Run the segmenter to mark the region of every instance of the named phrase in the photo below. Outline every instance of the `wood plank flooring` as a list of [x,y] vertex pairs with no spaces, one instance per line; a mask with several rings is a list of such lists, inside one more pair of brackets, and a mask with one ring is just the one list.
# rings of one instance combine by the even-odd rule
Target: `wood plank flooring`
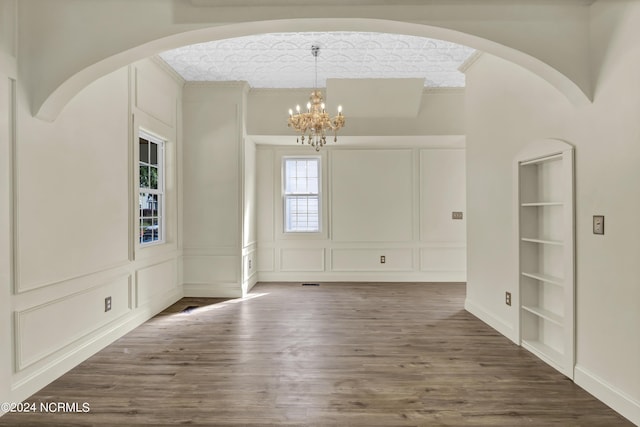
[[[32,396],[27,402],[88,402],[89,413],[8,414],[0,418],[0,425],[23,426],[119,426],[193,424],[220,426],[631,426],[629,422],[538,359],[500,335],[463,309],[465,284],[336,283],[311,286],[289,283],[258,284],[247,300],[221,300],[185,298]],[[201,306],[187,314],[179,311],[190,305]]]

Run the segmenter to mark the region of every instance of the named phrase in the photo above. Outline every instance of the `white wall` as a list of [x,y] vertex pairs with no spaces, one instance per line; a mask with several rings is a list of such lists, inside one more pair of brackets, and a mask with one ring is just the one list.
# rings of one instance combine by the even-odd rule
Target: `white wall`
[[[640,170],[637,166],[640,159],[640,86],[637,81],[640,70],[640,30],[636,24],[640,19],[640,4],[633,2],[596,2],[591,8],[592,74],[595,78],[596,96],[593,105],[575,107],[544,81],[519,67],[488,55],[482,57],[467,71],[467,179],[469,220],[468,225],[468,281],[467,308],[513,340],[517,335],[517,308],[504,305],[504,291],[516,292],[516,241],[513,213],[513,160],[516,153],[532,140],[550,137],[566,140],[576,147],[576,358],[575,382],[636,423],[640,423],[640,336],[637,332],[640,325],[640,289],[637,285],[640,268],[637,260],[640,256],[640,230],[637,219],[640,203],[635,183],[640,181]],[[603,214],[606,218],[606,235],[592,235],[592,215]]]
[[[2,270],[9,272],[15,259],[15,275],[1,275],[2,346],[0,352],[0,394],[4,401],[20,401],[182,296],[178,280],[178,263],[180,252],[177,233],[180,210],[178,203],[179,108],[181,104],[181,83],[170,76],[156,63],[146,60],[121,69],[94,82],[71,101],[55,122],[46,123],[32,117],[19,72],[16,86],[15,121],[6,107],[11,102],[1,102],[0,119],[9,131],[15,125],[15,144],[4,133],[0,145],[4,153],[13,155],[1,156],[6,161],[0,194],[7,209],[0,214],[2,239]],[[166,139],[166,243],[141,249],[137,243],[137,131],[139,126]],[[7,77],[13,77],[2,61],[0,94],[5,101],[11,99]],[[104,298],[112,296],[112,310],[104,313]]]
[[[247,84],[243,83],[187,83],[184,90],[184,125],[185,133],[184,166],[184,256],[183,260],[185,294],[192,296],[240,296],[254,285],[257,278],[254,272],[255,220],[255,179],[253,174],[255,159],[255,146],[244,137]],[[248,266],[251,258],[251,273]]]
[[4,343],[12,343],[12,323],[11,302],[13,271],[13,168],[13,138],[15,134],[13,127],[13,112],[15,105],[12,86],[13,87],[17,73],[17,66],[15,46],[16,28],[15,10],[16,2],[1,0],[0,5],[0,340],[3,344],[0,349],[0,402],[12,401],[10,387],[13,369],[12,360],[12,346]]
[[[420,145],[395,137],[388,140],[390,148],[332,146],[321,151],[322,177],[322,229],[320,233],[284,233],[281,170],[283,156],[316,155],[310,147],[259,146],[257,166],[258,194],[258,245],[260,281],[465,281],[465,220],[451,220],[452,211],[465,211],[465,156],[462,136],[456,144],[447,139]],[[385,256],[386,262],[380,264],[380,256]]]

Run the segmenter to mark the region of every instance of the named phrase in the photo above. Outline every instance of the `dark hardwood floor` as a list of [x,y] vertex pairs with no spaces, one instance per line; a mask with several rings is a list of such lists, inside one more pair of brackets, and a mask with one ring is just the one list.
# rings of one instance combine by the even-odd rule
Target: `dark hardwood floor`
[[[624,426],[633,425],[547,365],[502,336],[463,309],[465,284],[369,284],[339,283],[304,286],[282,283],[257,285],[247,300],[222,300],[186,298],[101,351],[30,398],[26,402],[88,402],[91,411],[85,413],[23,414],[10,413],[0,418],[0,425],[23,426],[169,425],[190,424],[230,426],[558,426]],[[194,305],[201,307],[181,314],[183,308]]]

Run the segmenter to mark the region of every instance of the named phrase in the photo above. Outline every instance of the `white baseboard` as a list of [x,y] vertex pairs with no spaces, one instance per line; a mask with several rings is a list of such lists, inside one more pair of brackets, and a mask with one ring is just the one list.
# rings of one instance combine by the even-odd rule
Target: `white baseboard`
[[581,366],[576,365],[574,373],[574,382],[595,397],[613,409],[633,423],[640,426],[640,402],[597,376]]
[[259,276],[259,282],[370,282],[466,282],[466,271],[452,271],[414,272],[355,272],[351,273],[347,272],[278,272],[260,271]]
[[11,386],[11,402],[21,402],[58,378],[96,353],[148,320],[159,312],[181,299],[183,295],[180,286],[160,297],[152,303],[137,309],[130,315],[121,318],[79,341],[77,345],[72,345],[60,352],[49,361],[26,375],[14,380]]
[[220,298],[238,298],[242,297],[242,290],[239,283],[223,283],[201,284],[193,284],[183,283],[184,295],[186,297]]
[[514,327],[510,325],[500,318],[496,317],[483,307],[467,298],[464,306],[465,310],[472,314],[491,327],[515,343],[519,345],[518,337]]

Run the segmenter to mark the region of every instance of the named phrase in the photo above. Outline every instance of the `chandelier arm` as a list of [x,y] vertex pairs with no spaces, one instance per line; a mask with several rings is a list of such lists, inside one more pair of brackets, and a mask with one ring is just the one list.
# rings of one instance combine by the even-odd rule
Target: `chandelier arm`
[[309,98],[306,112],[301,112],[299,106],[296,107],[297,114],[293,114],[293,110],[289,110],[288,126],[298,132],[300,136],[295,140],[302,144],[306,143],[315,148],[316,151],[326,144],[326,131],[332,131],[334,135],[334,142],[337,142],[337,131],[344,126],[345,120],[340,106],[338,109],[338,116],[331,118],[325,110],[322,93],[318,88],[318,71],[317,58],[320,50],[319,46],[314,45],[311,50],[315,61],[315,87]]

